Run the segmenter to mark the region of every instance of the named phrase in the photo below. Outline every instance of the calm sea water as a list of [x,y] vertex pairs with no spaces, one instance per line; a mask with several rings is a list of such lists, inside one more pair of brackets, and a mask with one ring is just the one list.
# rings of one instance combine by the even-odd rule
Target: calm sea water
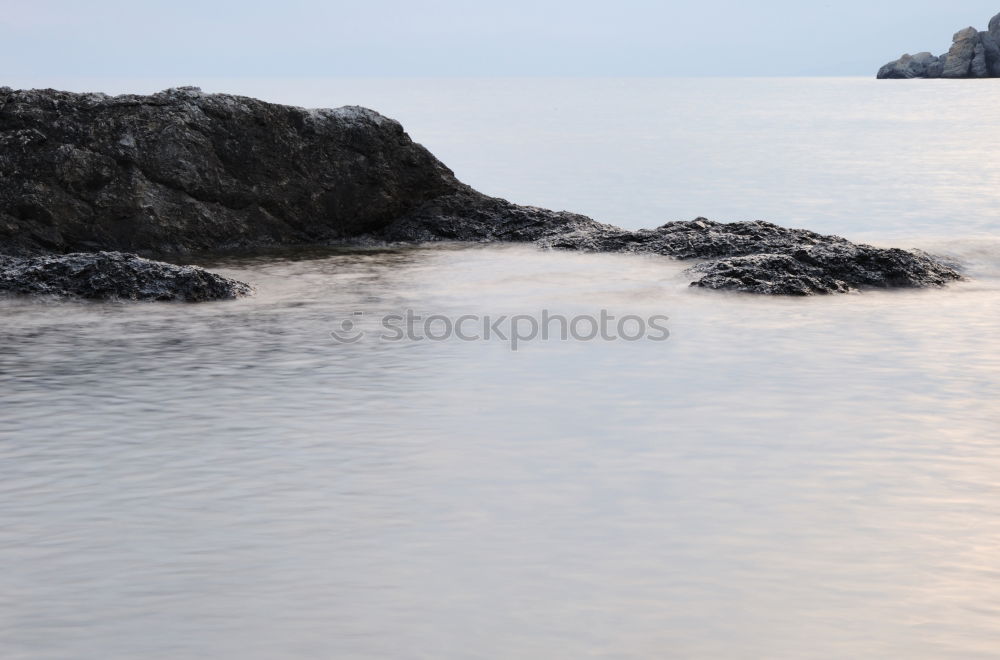
[[[19,658],[221,658],[996,657],[1000,652],[1000,356],[1000,87],[993,81],[880,82],[856,79],[683,80],[200,81],[203,87],[309,106],[365,104],[396,118],[470,184],[518,202],[575,210],[631,228],[677,219],[764,219],[902,247],[918,246],[962,260],[972,280],[943,290],[882,292],[792,300],[692,291],[676,262],[652,257],[547,253],[523,246],[444,246],[389,250],[317,250],[195,259],[259,287],[255,299],[198,306],[58,303],[3,298],[0,309],[0,657]],[[408,310],[445,316],[560,313],[670,316],[668,341],[533,341],[513,352],[505,341],[378,341],[380,316]],[[152,91],[180,81],[46,81],[19,83],[83,89]],[[330,335],[348,318],[370,334],[354,344],[337,343]]]

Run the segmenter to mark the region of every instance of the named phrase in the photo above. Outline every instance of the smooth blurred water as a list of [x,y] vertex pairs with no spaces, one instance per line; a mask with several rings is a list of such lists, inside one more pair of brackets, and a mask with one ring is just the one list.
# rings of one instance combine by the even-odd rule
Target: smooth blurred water
[[[762,218],[904,247],[918,246],[962,260],[971,280],[942,290],[881,292],[792,300],[690,290],[679,263],[652,257],[541,252],[525,246],[438,246],[393,250],[314,250],[194,258],[259,288],[253,300],[201,305],[63,303],[0,299],[0,652],[3,658],[550,657],[996,657],[1000,648],[1000,245],[997,214],[1000,87],[992,81],[712,80],[201,81],[203,86],[304,105],[364,103],[398,119],[470,184],[521,202],[574,210],[633,228],[701,214],[718,219]],[[330,335],[346,317],[373,331],[381,315],[409,309],[425,314],[666,314],[671,335],[667,342],[534,341],[513,351],[502,341],[335,342]],[[56,87],[151,91],[157,82],[52,83]]]

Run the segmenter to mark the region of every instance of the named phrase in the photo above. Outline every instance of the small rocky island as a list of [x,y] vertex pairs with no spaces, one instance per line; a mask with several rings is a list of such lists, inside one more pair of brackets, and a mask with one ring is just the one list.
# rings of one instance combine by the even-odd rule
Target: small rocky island
[[962,278],[953,268],[921,252],[858,245],[842,238],[760,222],[717,223],[701,218],[632,232],[573,213],[517,205],[478,192],[460,182],[448,168],[406,134],[399,123],[363,107],[311,110],[187,87],[167,90],[150,96],[82,94],[48,90],[17,91],[0,87],[0,291],[103,299],[204,301],[239,297],[252,291],[249,286],[196,268],[143,259],[139,255],[168,259],[191,252],[296,245],[404,243],[435,241],[524,242],[550,249],[657,254],[697,262],[690,270],[693,286],[768,294],[802,295],[843,292],[864,288],[939,286]]
[[928,52],[921,52],[914,55],[905,54],[900,58],[881,67],[877,74],[877,79],[944,78],[956,79],[965,78],[981,78],[1000,77],[1000,13],[989,21],[988,31],[980,31],[973,27],[966,28],[953,35],[953,44],[948,52],[938,57]]

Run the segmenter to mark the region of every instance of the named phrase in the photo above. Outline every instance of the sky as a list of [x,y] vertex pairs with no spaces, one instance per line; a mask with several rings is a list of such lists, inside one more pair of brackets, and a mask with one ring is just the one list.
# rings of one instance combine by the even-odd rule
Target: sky
[[905,52],[946,52],[954,32],[970,25],[985,29],[990,17],[1000,12],[1000,0],[945,3],[938,0],[841,0],[837,2],[790,0],[703,0],[699,2],[613,0],[270,0],[4,0],[0,15],[0,75],[23,77],[68,76],[104,77],[189,75],[239,77],[392,76],[742,76],[873,75],[879,66]]

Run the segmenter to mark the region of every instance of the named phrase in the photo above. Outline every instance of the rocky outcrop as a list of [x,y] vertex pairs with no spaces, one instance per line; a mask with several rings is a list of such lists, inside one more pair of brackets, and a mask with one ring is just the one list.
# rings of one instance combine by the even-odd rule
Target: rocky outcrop
[[998,31],[996,35],[989,32],[981,32],[980,36],[986,67],[986,75],[981,77],[1000,77],[1000,24],[998,24]]
[[412,142],[399,123],[368,109],[305,110],[232,95],[202,93],[198,88],[171,89],[151,96],[79,94],[49,90],[14,91],[0,87],[0,245],[4,251],[26,253],[115,250],[145,253],[331,241],[378,229],[423,202],[460,188],[452,173],[422,147]]
[[0,257],[0,292],[98,300],[198,302],[233,299],[249,295],[253,290],[248,284],[220,276],[194,266],[180,266],[149,260],[133,255],[114,252],[96,252],[21,258],[15,257]]
[[431,203],[386,229],[379,237],[396,241],[428,241],[439,240],[531,242],[548,249],[647,254],[656,254],[679,259],[701,261],[687,271],[694,279],[692,286],[767,294],[790,295],[841,293],[863,288],[883,288],[939,286],[962,279],[957,270],[921,252],[859,245],[837,236],[824,235],[801,229],[792,229],[761,221],[721,223],[701,218],[691,221],[670,222],[657,228],[632,231],[597,222],[577,214],[518,206],[494,198],[476,199],[461,195]]
[[[196,88],[173,89],[149,96],[78,94],[50,90],[16,91],[0,87],[0,254],[7,254],[3,288],[11,291],[139,300],[205,300],[247,294],[247,286],[205,273],[117,253],[73,254],[24,260],[31,256],[108,250],[163,254],[200,250],[341,242],[500,241],[530,242],[549,249],[649,253],[683,259],[712,260],[691,270],[697,286],[779,294],[830,293],[865,287],[938,285],[960,278],[954,270],[918,253],[856,245],[844,239],[760,222],[722,224],[703,220],[669,223],[656,229],[628,231],[576,214],[522,206],[482,194],[463,184],[427,150],[413,142],[398,123],[368,109],[305,110],[237,96],[203,93]],[[937,64],[923,53],[907,65],[914,71]]]
[[692,286],[770,294],[801,295],[848,292],[857,288],[887,288],[921,286],[940,286],[961,278],[953,269],[920,252],[878,248],[866,245],[856,245],[835,237],[824,237],[824,242],[809,246],[805,245],[787,252],[771,252],[716,260],[696,265],[689,272],[703,275]]
[[965,28],[954,34],[952,46],[947,54],[937,57],[928,52],[922,52],[915,55],[905,54],[900,58],[881,67],[876,75],[880,79],[933,78],[977,78],[1000,77],[1000,13],[990,21],[988,31],[979,31],[972,27]]
[[[878,74],[878,78],[898,78],[902,79],[932,77],[940,77],[944,64],[942,60],[928,52],[922,52],[915,55],[904,54],[901,58],[882,67]],[[936,73],[932,76],[932,71]]]
[[972,27],[969,27],[956,33],[953,37],[953,44],[947,55],[942,74],[942,78],[963,78],[972,77],[972,63],[977,56],[982,58],[983,52],[980,40],[979,31]]

